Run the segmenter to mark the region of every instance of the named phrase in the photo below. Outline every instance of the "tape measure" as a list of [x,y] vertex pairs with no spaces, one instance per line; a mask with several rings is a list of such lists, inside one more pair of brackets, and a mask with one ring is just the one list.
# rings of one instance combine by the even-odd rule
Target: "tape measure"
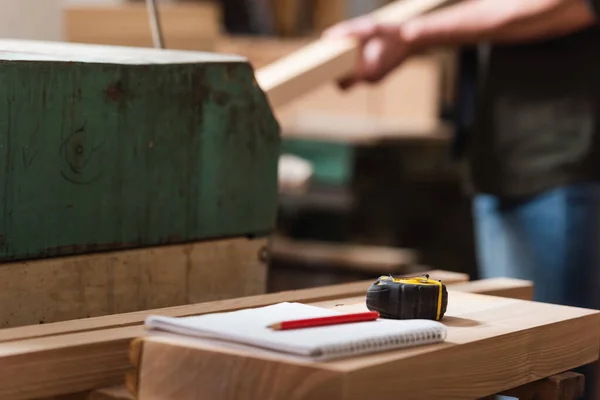
[[422,319],[441,320],[446,312],[448,297],[446,286],[441,281],[430,279],[428,274],[422,277],[406,278],[395,278],[391,276],[382,276],[370,286],[367,292],[366,301],[367,308],[371,311],[378,311],[382,318],[399,319]]

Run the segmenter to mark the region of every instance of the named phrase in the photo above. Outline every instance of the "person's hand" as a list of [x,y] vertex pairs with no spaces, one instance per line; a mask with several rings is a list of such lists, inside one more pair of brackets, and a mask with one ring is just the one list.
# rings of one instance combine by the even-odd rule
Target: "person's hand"
[[330,38],[350,37],[358,40],[360,57],[352,75],[344,78],[339,82],[341,89],[347,89],[359,82],[375,83],[380,81],[390,72],[397,67],[411,54],[412,50],[408,42],[404,37],[402,29],[399,25],[377,23],[371,18],[367,16],[349,20],[335,25],[324,32],[323,37]]

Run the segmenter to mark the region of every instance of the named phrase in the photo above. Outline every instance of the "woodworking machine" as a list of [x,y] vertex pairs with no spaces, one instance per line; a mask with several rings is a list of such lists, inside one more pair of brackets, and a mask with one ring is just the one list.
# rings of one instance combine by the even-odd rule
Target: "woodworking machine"
[[190,52],[12,40],[1,40],[0,45],[2,67],[0,124],[0,261],[17,260],[233,237],[267,235],[274,225],[277,203],[277,169],[280,143],[279,128],[263,91],[256,85],[252,68],[243,57]]

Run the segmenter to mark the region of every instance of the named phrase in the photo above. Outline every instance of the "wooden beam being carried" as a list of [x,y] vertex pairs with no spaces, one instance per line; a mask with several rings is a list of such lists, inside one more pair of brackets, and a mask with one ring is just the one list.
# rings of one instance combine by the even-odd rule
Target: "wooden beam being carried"
[[[323,84],[345,76],[352,71],[356,63],[358,47],[356,41],[351,39],[320,39],[256,71],[256,78],[259,85],[266,93],[270,101],[272,108],[276,109],[315,89]],[[382,22],[401,23],[409,19],[450,3],[453,0],[403,0],[394,2],[371,13],[374,18]]]

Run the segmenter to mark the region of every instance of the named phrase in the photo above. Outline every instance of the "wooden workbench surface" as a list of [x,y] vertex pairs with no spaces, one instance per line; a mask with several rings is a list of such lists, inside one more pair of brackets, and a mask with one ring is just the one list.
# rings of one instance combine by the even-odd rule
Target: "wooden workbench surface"
[[[598,358],[599,346],[600,312],[506,298],[466,293],[450,290],[448,311],[443,321],[449,327],[446,343],[328,362],[312,362],[276,353],[166,335],[147,336],[137,343],[134,359],[138,373],[135,387],[140,400],[180,400],[206,398],[217,399],[330,399],[396,398],[401,391],[403,399],[473,399],[497,393],[592,362]],[[329,300],[310,304],[350,311],[364,310],[364,296]]]

